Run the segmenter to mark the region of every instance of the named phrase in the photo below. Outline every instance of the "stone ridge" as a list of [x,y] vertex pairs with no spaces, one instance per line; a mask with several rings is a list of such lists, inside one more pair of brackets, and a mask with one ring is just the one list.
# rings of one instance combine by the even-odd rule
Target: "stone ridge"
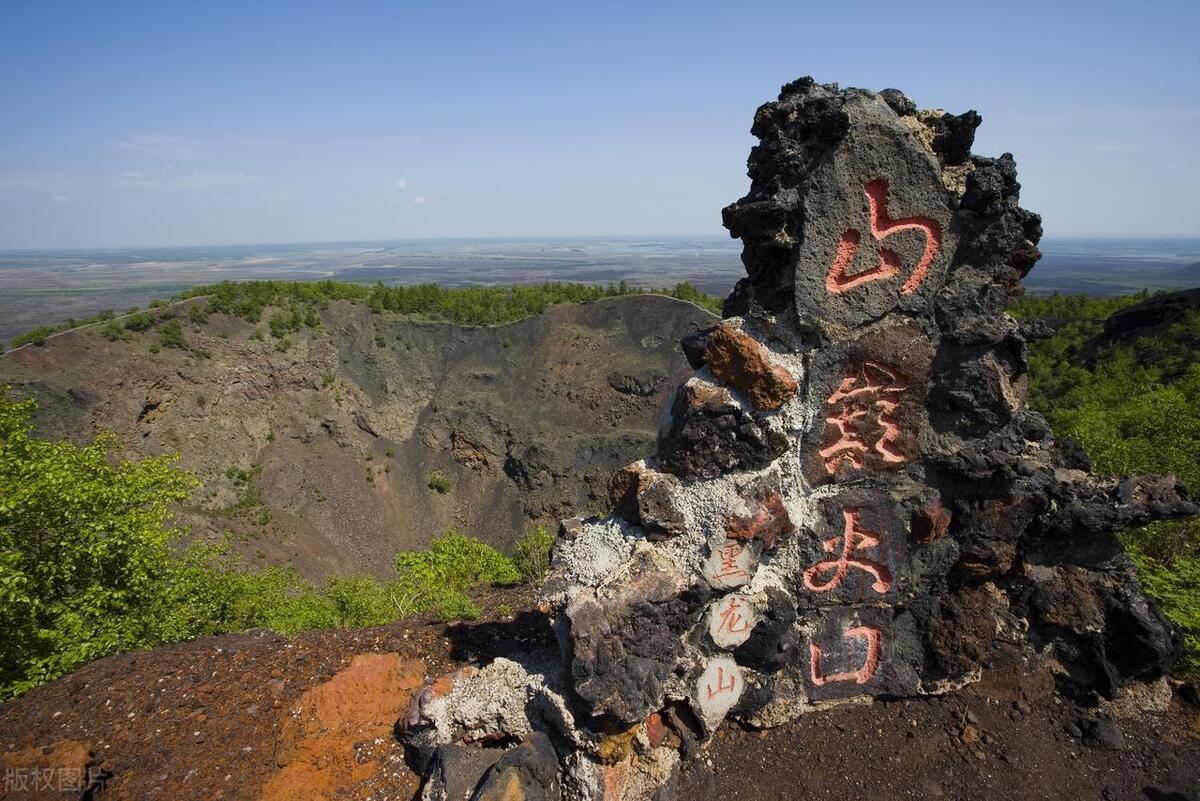
[[[512,798],[667,800],[725,717],[770,727],[833,703],[948,692],[1000,663],[1027,670],[1052,664],[1065,693],[1110,697],[1123,684],[1160,676],[1180,650],[1180,635],[1144,595],[1114,533],[1130,525],[1197,512],[1174,477],[1095,478],[1077,444],[1054,440],[1043,418],[1025,408],[1026,348],[1020,329],[1005,311],[1039,254],[1040,219],[1020,207],[1014,161],[969,153],[979,114],[922,111],[898,90],[843,90],[805,78],[789,84],[754,116],[749,194],[723,211],[727,228],[743,240],[746,275],[726,302],[724,322],[681,343],[696,373],[679,387],[662,423],[655,454],[619,472],[610,485],[613,516],[564,522],[541,597],[563,645],[561,664],[497,663],[454,682],[453,690],[414,712],[406,736],[434,765],[423,798],[501,797],[446,793],[447,755],[480,736],[512,738],[503,773]],[[542,738],[549,737],[559,761],[551,779]]]

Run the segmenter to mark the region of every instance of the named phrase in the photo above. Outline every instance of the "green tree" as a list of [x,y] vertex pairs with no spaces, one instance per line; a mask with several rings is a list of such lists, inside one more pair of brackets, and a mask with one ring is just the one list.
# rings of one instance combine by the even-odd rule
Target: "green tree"
[[162,639],[159,602],[172,575],[168,539],[174,531],[167,526],[168,505],[185,499],[195,481],[172,466],[170,458],[153,458],[135,462],[116,460],[116,439],[105,434],[83,448],[64,441],[45,441],[31,437],[35,401],[13,399],[6,386],[0,390],[0,631],[0,697],[11,697],[35,685],[60,676],[95,658]]

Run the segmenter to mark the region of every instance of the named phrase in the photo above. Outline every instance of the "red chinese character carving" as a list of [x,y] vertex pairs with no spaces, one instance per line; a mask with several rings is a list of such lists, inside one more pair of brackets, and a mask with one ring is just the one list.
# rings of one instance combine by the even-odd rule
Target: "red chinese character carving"
[[[828,474],[833,475],[843,459],[857,469],[864,467],[866,455],[872,450],[878,453],[885,463],[896,464],[904,462],[907,457],[895,442],[900,434],[899,421],[895,415],[901,402],[895,397],[905,391],[908,386],[893,369],[875,362],[866,362],[860,370],[845,378],[827,400],[827,406],[836,409],[825,420],[837,430],[834,441],[819,451]],[[862,428],[871,418],[883,432],[872,446],[865,437]]]
[[731,674],[726,682],[724,667],[717,666],[717,688],[715,691],[710,683],[705,686],[707,696],[710,700],[718,695],[735,690],[737,678],[735,674]]
[[[942,234],[940,223],[930,217],[916,216],[893,220],[888,216],[887,181],[875,180],[865,184],[864,191],[868,200],[871,219],[871,232],[877,243],[898,232],[908,230],[919,230],[925,233],[925,248],[913,272],[900,288],[904,294],[911,294],[921,284],[940,249]],[[835,258],[827,275],[826,288],[832,294],[841,294],[863,284],[896,276],[901,270],[900,259],[893,250],[881,246],[877,249],[880,261],[876,267],[850,275],[846,272],[862,240],[858,230],[851,228],[843,234],[838,244]]]
[[720,562],[720,571],[713,577],[714,579],[741,578],[749,576],[748,572],[736,564],[746,545],[738,542],[730,541],[717,552]]
[[852,681],[860,685],[867,683],[875,675],[882,652],[881,632],[876,628],[864,625],[847,629],[844,638],[863,638],[867,641],[865,661],[858,670],[824,675],[821,666],[822,650],[814,643],[810,643],[810,676],[813,684],[819,687],[829,683]]
[[750,628],[749,623],[743,616],[741,611],[742,605],[735,597],[731,596],[727,599],[725,608],[720,611],[720,621],[717,627],[717,633],[724,631],[735,635],[747,632]]
[[[852,555],[857,551],[877,547],[880,543],[880,535],[862,528],[860,524],[860,510],[852,507],[843,510],[844,520],[844,533],[827,539],[823,543],[824,552],[835,553],[839,539],[842,541],[841,552],[837,559],[821,561],[804,571],[804,586],[811,591],[821,593],[830,591],[837,587],[851,568],[861,570],[875,578],[871,588],[881,595],[890,589],[892,582],[890,571],[884,564]],[[819,582],[820,575],[827,571],[833,571],[825,582]]]

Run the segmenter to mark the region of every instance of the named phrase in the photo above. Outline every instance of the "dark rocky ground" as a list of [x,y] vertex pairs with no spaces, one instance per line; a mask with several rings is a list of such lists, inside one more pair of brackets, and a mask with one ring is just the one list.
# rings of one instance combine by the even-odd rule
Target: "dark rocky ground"
[[[729,728],[717,736],[710,758],[715,776],[708,780],[695,779],[683,788],[682,798],[769,799],[951,799],[1032,800],[1083,799],[1177,801],[1200,798],[1200,710],[1174,697],[1168,710],[1088,726],[1095,713],[1080,709],[1058,697],[1045,677],[987,677],[984,683],[948,695],[901,701],[878,701],[869,708],[844,707],[813,714],[766,733]],[[1081,723],[1096,734],[1082,735]]]
[[[502,605],[528,610],[532,599],[526,591],[498,591],[481,599],[489,612],[480,622],[446,626],[420,620],[373,629],[314,632],[287,639],[264,631],[212,638],[150,652],[109,657],[0,707],[0,766],[8,780],[4,799],[408,799],[418,790],[417,781],[392,730],[417,687],[463,665],[483,663],[513,649],[555,647],[544,617],[530,610],[500,619],[494,611]],[[1093,799],[1183,800],[1200,798],[1200,711],[1176,691],[1164,711],[1122,716],[1095,729],[1091,721],[1111,713],[1078,708],[1057,695],[1049,674],[1026,676],[1010,671],[988,673],[982,682],[944,696],[828,709],[767,732],[724,726],[700,770],[679,788],[681,799]],[[74,788],[33,787],[31,769],[58,780],[90,770],[98,779],[88,795]]]
[[[231,315],[212,315],[201,326],[188,321],[188,303],[175,305],[189,347],[208,351],[208,359],[172,347],[149,353],[156,331],[110,343],[96,325],[0,356],[0,383],[40,400],[39,433],[84,442],[101,430],[115,431],[133,457],[179,452],[181,465],[204,482],[181,517],[202,537],[233,531],[236,545],[253,563],[289,563],[309,576],[388,571],[395,551],[422,547],[451,526],[504,549],[535,519],[551,523],[581,511],[603,512],[610,473],[652,446],[667,395],[688,368],[677,341],[716,318],[693,304],[659,296],[633,296],[552,308],[539,316],[503,326],[471,328],[371,313],[366,307],[338,301],[322,311],[322,330],[289,334],[290,347],[279,351],[264,322],[256,328]],[[443,495],[429,490],[428,479],[434,469],[449,476],[453,488]]]

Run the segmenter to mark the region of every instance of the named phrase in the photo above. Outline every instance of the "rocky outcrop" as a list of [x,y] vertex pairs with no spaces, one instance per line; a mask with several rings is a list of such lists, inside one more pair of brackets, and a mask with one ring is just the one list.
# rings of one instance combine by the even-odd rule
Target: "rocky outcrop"
[[[452,692],[413,714],[406,736],[429,752],[487,736],[512,739],[504,775],[514,798],[669,799],[681,773],[727,717],[770,727],[830,703],[943,693],[974,680],[1000,651],[1028,665],[1051,665],[1070,691],[1109,697],[1130,681],[1160,676],[1179,650],[1179,634],[1142,594],[1131,563],[1113,534],[1125,527],[1197,511],[1175,478],[1144,476],[1116,480],[1093,476],[1078,446],[1055,440],[1042,418],[1025,407],[1026,349],[1019,325],[1004,312],[1039,253],[1040,219],[1019,206],[1014,159],[977,157],[969,152],[980,115],[922,111],[899,91],[841,90],[802,78],[754,116],[749,194],[724,210],[725,224],[743,243],[747,274],[727,301],[721,325],[684,339],[684,351],[696,373],[679,388],[663,419],[656,454],[618,473],[609,488],[616,515],[564,525],[541,598],[561,637],[562,662],[533,668],[498,663],[454,682]],[[541,764],[531,731],[547,735],[560,760],[554,782],[520,763]],[[510,671],[507,690],[492,674]],[[520,713],[497,713],[519,701]]]

